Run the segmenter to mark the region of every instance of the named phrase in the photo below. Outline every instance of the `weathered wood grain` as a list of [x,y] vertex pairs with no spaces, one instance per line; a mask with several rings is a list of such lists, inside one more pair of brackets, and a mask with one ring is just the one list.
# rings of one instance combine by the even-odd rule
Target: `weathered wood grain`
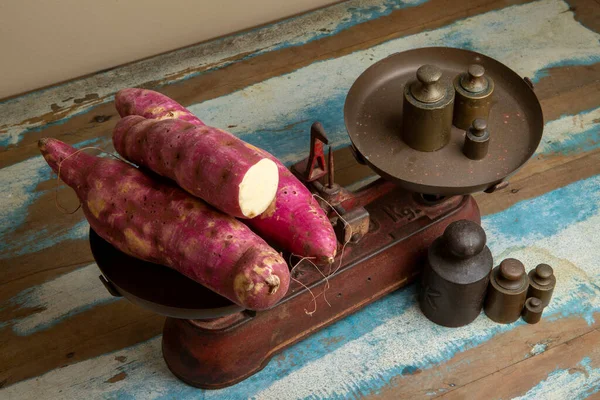
[[[514,398],[524,395],[528,398],[582,398],[598,393],[600,389],[600,332],[592,330],[586,334],[568,341],[537,356],[499,370],[477,381],[441,396],[445,399],[485,398],[489,399]],[[532,385],[539,382],[544,382],[540,386]]]
[[[510,368],[515,368],[522,372],[521,365],[525,360],[538,359],[544,353],[560,349],[567,343],[578,339],[592,332],[597,332],[594,327],[587,324],[584,320],[577,318],[566,318],[561,320],[551,321],[544,319],[535,325],[522,325],[474,348],[459,353],[446,363],[434,367],[430,370],[415,370],[412,374],[393,378],[381,392],[371,397],[395,400],[400,392],[404,398],[417,398],[445,396],[460,398],[508,398],[520,392],[509,392],[510,395],[500,396],[495,393],[485,395],[477,390],[471,390],[477,382],[481,381],[494,374],[500,373]],[[569,358],[564,361],[575,365],[580,362],[583,356],[579,357],[569,354]],[[525,387],[529,388],[543,379],[525,381]],[[546,374],[555,368],[554,364],[546,364]],[[508,384],[502,382],[498,386],[504,387]],[[600,357],[596,356],[593,358],[600,361]]]
[[[154,337],[161,333],[164,318],[140,308],[125,300],[120,300],[113,303],[95,306],[93,313],[76,314],[62,322],[57,318],[56,326],[27,335],[20,335],[11,330],[10,326],[1,332],[0,343],[10,343],[10,346],[3,346],[0,362],[0,382],[5,386],[59,368],[123,348],[131,346]],[[155,357],[162,357],[159,353]]]
[[566,0],[570,6],[570,10],[574,12],[575,18],[585,26],[597,32],[600,31],[600,16],[598,12],[598,7],[600,6],[600,2],[597,0],[587,1],[589,0]]

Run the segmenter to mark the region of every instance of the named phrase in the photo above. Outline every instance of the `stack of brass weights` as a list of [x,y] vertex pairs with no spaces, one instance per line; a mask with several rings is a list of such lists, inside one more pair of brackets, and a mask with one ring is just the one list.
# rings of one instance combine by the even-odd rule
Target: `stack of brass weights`
[[437,324],[449,327],[457,327],[467,325],[477,317],[483,308],[487,316],[495,322],[506,324],[514,322],[522,315],[525,321],[532,324],[539,322],[544,308],[549,304],[556,282],[552,268],[546,264],[540,264],[526,275],[524,264],[513,258],[504,259],[497,267],[493,268],[492,254],[486,244],[486,236],[484,230],[476,223],[466,220],[461,220],[449,224],[442,236],[436,239],[429,248],[427,262],[423,274],[419,299],[420,307],[425,316]]
[[453,83],[442,79],[442,70],[434,65],[423,65],[417,71],[417,79],[406,84],[404,88],[404,99],[402,119],[402,128],[404,142],[414,149],[419,151],[430,152],[438,150],[447,145],[450,141],[452,125],[460,129],[466,130],[463,152],[465,156],[473,160],[481,160],[487,155],[490,137],[487,127],[487,121],[492,103],[492,97],[494,89],[494,82],[491,77],[485,75],[485,69],[480,65],[471,65],[466,72],[455,77]]
[[549,304],[556,282],[551,266],[544,264],[540,264],[528,274],[525,273],[525,267],[520,261],[513,258],[509,258],[502,261],[492,272],[490,279],[490,285],[484,306],[484,311],[489,318],[499,323],[511,323],[515,321],[522,315],[525,321],[532,324],[539,322],[544,308]]

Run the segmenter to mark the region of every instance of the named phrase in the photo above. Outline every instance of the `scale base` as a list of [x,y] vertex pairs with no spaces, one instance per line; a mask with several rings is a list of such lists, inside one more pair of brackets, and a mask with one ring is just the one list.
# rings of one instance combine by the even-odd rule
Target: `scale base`
[[[370,215],[370,231],[357,243],[351,243],[346,247],[342,265],[337,272],[329,276],[329,288],[325,294],[331,306],[326,303],[322,294],[326,282],[310,263],[301,263],[294,271],[294,278],[306,284],[317,297],[316,311],[311,315],[306,313],[314,309],[313,296],[297,282],[291,286],[287,295],[278,305],[269,310],[258,312],[243,311],[215,319],[202,320],[167,318],[164,326],[162,346],[164,359],[172,373],[189,385],[206,389],[216,389],[232,385],[249,377],[264,368],[275,354],[342,318],[359,310],[389,293],[414,281],[421,272],[427,249],[434,239],[441,235],[448,224],[464,218],[480,223],[479,209],[472,196],[455,196],[430,205],[417,195],[399,188],[365,206]],[[332,268],[339,266],[339,256]]]

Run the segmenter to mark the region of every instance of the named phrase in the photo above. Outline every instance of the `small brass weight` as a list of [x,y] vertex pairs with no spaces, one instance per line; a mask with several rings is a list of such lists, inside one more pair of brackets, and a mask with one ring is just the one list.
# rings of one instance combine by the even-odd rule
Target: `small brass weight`
[[487,155],[489,143],[490,135],[487,129],[487,124],[485,120],[477,117],[473,122],[472,126],[467,130],[463,147],[463,153],[469,158],[473,160],[478,160],[483,159]]
[[492,97],[494,90],[494,82],[491,77],[485,75],[485,70],[483,66],[475,64],[469,66],[467,72],[459,75],[454,79],[454,88],[456,95],[454,109],[453,123],[457,128],[465,130],[469,129],[472,125],[474,120],[479,119],[487,120],[492,103]]

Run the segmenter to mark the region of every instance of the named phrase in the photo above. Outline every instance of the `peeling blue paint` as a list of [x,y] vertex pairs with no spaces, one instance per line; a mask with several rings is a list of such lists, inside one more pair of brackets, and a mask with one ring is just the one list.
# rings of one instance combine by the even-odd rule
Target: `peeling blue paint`
[[29,335],[43,331],[57,325],[65,320],[99,305],[107,304],[120,299],[111,295],[98,280],[100,272],[96,264],[89,264],[24,290],[4,303],[0,305],[0,309],[9,308],[17,308],[30,311],[25,316],[3,321],[2,326],[10,326],[15,334],[22,336]]
[[[345,11],[350,11],[350,17],[332,22],[331,28],[325,28],[312,32],[298,34],[291,39],[257,50],[241,59],[230,61],[225,60],[214,67],[201,72],[193,72],[181,77],[163,80],[164,85],[170,84],[192,78],[265,53],[278,50],[283,48],[299,46],[340,32],[358,24],[362,23],[388,15],[394,11],[409,7],[418,6],[427,0],[403,1],[388,1],[374,5],[359,6]],[[503,48],[492,48],[496,44],[491,42],[482,43],[475,41],[476,35],[481,36],[480,32],[475,32],[469,27],[462,31],[449,31],[442,41],[420,41],[419,46],[441,45],[469,49],[487,54],[496,51],[502,52]],[[544,75],[548,69],[556,66],[589,65],[600,61],[600,55],[580,54],[575,48],[571,56],[565,56],[560,62],[550,61],[533,72],[533,79],[537,81]],[[214,44],[224,43],[228,40],[245,37],[244,35],[254,34],[259,31],[266,32],[282,25],[309,18],[311,14],[307,16],[300,16],[233,36],[210,42]],[[50,124],[52,125],[62,124],[74,116],[88,112],[100,104],[112,101],[112,93],[104,98],[97,104],[89,107],[79,108],[77,113]],[[487,21],[485,28],[489,30],[496,27],[498,31],[512,29],[509,21],[499,18]],[[0,136],[0,147],[5,147],[16,140],[9,135]],[[26,128],[18,133],[18,141],[26,134],[45,127]],[[476,16],[458,20],[448,27],[456,26],[465,21],[473,20]],[[391,43],[398,43],[406,38],[400,38],[391,40],[375,47]],[[443,28],[423,32],[424,36],[438,32]],[[500,9],[483,15],[494,16],[505,9]],[[505,43],[507,47],[515,47],[510,43]],[[564,4],[565,8],[568,12],[568,5]],[[505,7],[508,9],[521,6]],[[327,9],[316,12],[326,12]],[[328,9],[333,10],[337,5]],[[573,24],[580,24],[574,20]],[[497,58],[497,54],[490,54]]]
[[[594,108],[589,110],[583,111],[576,115],[563,115],[556,120],[547,122],[545,132],[538,154],[561,154],[567,156],[573,154],[587,152],[595,150],[600,147],[600,108]],[[563,134],[553,138],[556,129],[569,134],[567,135]]]
[[10,252],[10,257],[33,253],[53,246],[64,241],[86,239],[89,231],[89,225],[86,219],[84,218],[71,227],[55,232],[49,232],[47,228],[42,229],[33,233],[27,237],[27,241],[17,246],[4,244],[0,247],[0,259],[10,258],[5,252],[8,250],[15,249]]
[[535,84],[545,77],[550,76],[550,70],[554,68],[569,67],[575,65],[592,65],[600,62],[600,56],[589,56],[585,57],[576,57],[568,58],[562,61],[553,63],[547,64],[543,70],[537,71],[533,77],[530,77]]
[[[381,356],[389,352],[410,351],[408,347],[388,347],[395,328],[403,321],[411,323],[418,312],[415,303],[416,289],[414,285],[386,297],[286,350],[281,357],[274,360],[262,371],[236,386],[216,391],[202,391],[186,386],[172,378],[159,398],[246,398],[255,396],[279,381],[300,373],[304,367],[315,367],[333,352],[339,351],[360,341],[367,352],[352,354],[360,362],[365,363],[373,356]],[[599,215],[600,193],[600,178],[594,177],[568,186],[516,205],[500,213],[484,218],[483,224],[493,228],[493,233],[488,236],[495,256],[503,254],[509,246],[515,249],[527,247],[533,242],[559,234],[569,228]],[[407,339],[438,338],[433,353],[422,352],[405,363],[400,363],[378,371],[377,377],[365,378],[370,369],[366,364],[346,382],[344,388],[331,392],[321,387],[308,398],[350,398],[378,392],[395,377],[410,375],[421,369],[426,369],[449,360],[459,353],[488,341],[496,335],[522,325],[521,321],[508,325],[491,324],[482,314],[473,325],[460,329],[469,333],[468,337],[453,338],[453,334],[461,331],[436,326],[427,322],[419,329],[403,331]],[[342,108],[347,87],[340,87],[338,91],[329,93],[325,100],[299,110],[297,114],[278,119],[279,126],[290,125],[282,135],[276,128],[252,129],[239,133],[243,138],[279,155],[288,156],[287,163],[293,162],[292,157],[302,157],[296,151],[306,148],[308,127],[313,120],[321,119],[337,147],[346,139],[343,127]],[[562,294],[558,291],[544,317],[554,319],[581,315],[590,324],[594,322],[593,314],[600,311],[598,303],[599,291],[597,284],[599,275],[593,271],[580,271],[581,275],[569,276],[570,282],[562,279],[561,284],[573,284],[575,289]],[[142,379],[130,382],[118,390],[102,389],[107,397],[140,398],[149,385],[154,384],[154,370]],[[469,38],[457,34],[449,37],[448,41],[458,46],[475,46]],[[577,136],[579,142],[596,141],[597,131],[590,128]],[[60,321],[100,303],[93,302],[79,306],[55,321]],[[129,373],[148,367],[143,360],[126,365],[123,370]],[[562,149],[579,148],[569,138],[550,150],[558,153]],[[26,292],[15,304],[26,305],[34,292]],[[370,335],[381,327],[389,329],[383,336]],[[45,175],[34,180],[35,185],[50,175]],[[27,186],[26,193],[31,195],[36,188]],[[334,378],[339,371],[326,371]],[[580,363],[585,368],[589,367],[589,360]],[[328,339],[339,336],[345,339],[338,341]],[[213,108],[214,113],[223,112],[217,106]],[[0,228],[5,221],[2,213]],[[307,381],[303,384],[310,386],[312,382]],[[44,245],[53,245],[51,240]],[[90,380],[86,373],[86,384]],[[80,142],[79,147],[87,145]],[[154,359],[161,356],[153,354]]]
[[[416,285],[410,285],[404,289],[393,293],[323,330],[284,351],[284,359],[270,362],[261,372],[234,386],[220,390],[203,392],[201,398],[216,398],[239,399],[253,398],[264,388],[312,362],[343,346],[348,342],[359,339],[377,327],[415,307],[416,297]],[[353,383],[354,387],[348,389],[350,393],[328,393],[327,397],[311,396],[310,399],[336,398],[352,399],[361,396],[375,393],[388,384],[393,377],[412,375],[418,370],[428,368],[435,364],[451,359],[455,354],[476,346],[490,339],[497,334],[511,329],[524,323],[520,322],[508,325],[494,325],[486,333],[460,343],[448,343],[445,349],[440,349],[439,356],[432,359],[417,359],[411,364],[397,366],[381,375],[378,379],[364,380],[358,375]],[[195,398],[202,392],[181,384],[173,386],[173,390],[157,399],[184,398]],[[140,382],[125,390],[106,393],[107,397],[125,398],[141,391],[146,383]],[[372,352],[385,351],[385,343],[371,342]],[[325,344],[330,336],[344,336],[345,340],[335,343]],[[440,335],[452,328],[445,328],[431,324],[430,328]],[[335,375],[335,370],[329,372]],[[369,357],[363,353],[362,357]],[[479,318],[485,318],[482,314]]]
[[[594,314],[600,311],[598,308],[589,303],[583,302],[580,300],[585,297],[589,298],[592,297],[600,296],[600,292],[594,283],[582,281],[576,285],[576,290],[579,291],[578,296],[572,296],[557,309],[554,307],[544,314],[544,317],[551,321],[555,321],[561,318],[576,316],[581,316],[591,327],[595,322]],[[594,277],[595,281],[599,277]]]
[[582,180],[550,192],[538,197],[519,202],[502,212],[484,217],[484,223],[492,229],[495,235],[489,235],[488,244],[492,249],[498,240],[505,241],[513,239],[516,245],[525,238],[529,240],[551,236],[571,225],[584,220],[598,213],[600,206],[598,190],[598,180],[594,178],[586,180]]
[[533,347],[531,351],[530,350],[530,355],[533,356],[538,355],[546,351],[548,347],[548,344],[546,343],[536,343]]
[[343,109],[346,96],[345,91],[329,98],[322,103],[315,104],[308,108],[297,111],[299,120],[287,121],[281,121],[282,128],[276,128],[272,129],[266,128],[243,133],[238,133],[237,136],[251,144],[261,147],[267,151],[284,160],[286,165],[291,165],[307,156],[309,148],[309,137],[310,127],[315,120],[321,122],[334,149],[338,149],[349,144],[349,138],[344,127]]
[[[108,296],[106,297],[94,302],[88,303],[69,311],[70,312],[64,314],[57,318],[40,324],[31,329],[21,329],[17,328],[12,330],[19,336],[26,336],[47,330],[78,314],[82,313],[95,307],[112,303],[124,299],[120,297]],[[11,303],[18,305],[28,302],[31,291],[20,294],[19,297],[12,299]],[[3,323],[0,327],[1,328],[10,326],[19,320],[14,320],[12,321]]]
[[[28,214],[28,208],[43,195],[54,188],[46,190],[37,190],[39,183],[49,180],[54,174],[50,168],[41,156],[36,156],[9,167],[0,169],[0,180],[6,183],[5,192],[0,199],[0,259],[5,259],[17,255],[25,254],[49,247],[63,240],[76,239],[79,226],[74,226],[72,231],[65,234],[50,233],[47,228],[24,232],[23,235],[13,235],[17,228],[25,222]],[[91,146],[104,146],[108,140],[103,137],[83,141],[73,146],[79,148]],[[57,214],[61,212],[57,209]]]
[[34,193],[38,183],[49,179],[51,175],[50,169],[43,161],[42,157],[39,156],[0,170],[0,180],[3,184],[3,193],[0,199],[0,251],[4,251],[10,239],[9,235],[19,227],[26,219],[28,207],[39,197],[40,193]]
[[[300,46],[329,36],[333,36],[356,25],[385,16],[389,15],[394,11],[411,7],[415,7],[427,2],[429,0],[415,0],[411,2],[399,0],[386,0],[377,5],[362,7],[349,7],[345,9],[350,12],[352,16],[337,21],[331,29],[324,28],[318,31],[312,32],[310,36],[306,37],[301,40],[287,40],[265,49],[261,49],[240,59],[225,63],[216,68],[198,72],[193,72],[186,75],[175,80],[163,83],[160,87],[187,80],[206,73],[226,67],[232,64],[250,59],[265,53],[281,50],[287,48]],[[305,15],[290,18],[283,21],[252,29],[248,31],[221,39],[214,40],[216,43],[228,41],[233,37],[237,37],[247,35],[248,33],[271,29],[275,28],[282,23],[288,23],[292,21],[306,19]]]
[[[76,117],[87,113],[93,109],[104,103],[114,100],[114,95],[111,95],[102,103],[91,106],[80,110],[74,113],[68,115],[67,117],[56,120],[57,121],[48,122],[38,126],[27,128],[20,132],[18,136],[18,142],[20,142],[24,136],[30,133],[40,132],[48,128],[55,126],[60,126],[71,120],[71,119]],[[5,149],[12,143],[12,139],[10,135],[4,135],[0,133],[0,149]],[[93,139],[86,142],[92,142],[99,139]]]
[[[349,144],[343,117],[343,108],[347,91],[362,71],[375,62],[393,53],[415,47],[432,46],[443,46],[463,48],[483,53],[502,61],[519,73],[535,76],[555,64],[555,52],[551,49],[557,45],[556,41],[546,41],[537,30],[547,32],[548,37],[555,33],[556,25],[569,25],[571,30],[583,29],[579,23],[567,17],[568,5],[541,0],[535,7],[547,7],[554,12],[559,8],[565,8],[565,12],[543,18],[541,13],[529,22],[536,28],[527,32],[527,38],[517,37],[507,33],[503,42],[481,40],[486,37],[496,37],[506,32],[515,32],[516,20],[528,12],[516,13],[532,5],[514,6],[461,20],[441,28],[387,41],[366,50],[361,50],[339,58],[320,61],[289,73],[248,87],[219,98],[188,106],[191,111],[210,125],[226,127],[234,124],[232,132],[245,140],[264,147],[289,165],[304,156],[310,125],[313,121],[321,121],[336,148]],[[586,65],[600,59],[600,48],[597,34],[586,31],[590,38],[579,44],[563,45],[574,49],[569,54],[565,53],[561,61],[564,65]],[[597,134],[597,130],[592,129],[582,134],[565,151],[576,151],[578,146]],[[524,57],[515,51],[515,45],[520,39],[526,51],[535,53],[536,57]],[[566,40],[567,35],[561,34],[561,40]]]

